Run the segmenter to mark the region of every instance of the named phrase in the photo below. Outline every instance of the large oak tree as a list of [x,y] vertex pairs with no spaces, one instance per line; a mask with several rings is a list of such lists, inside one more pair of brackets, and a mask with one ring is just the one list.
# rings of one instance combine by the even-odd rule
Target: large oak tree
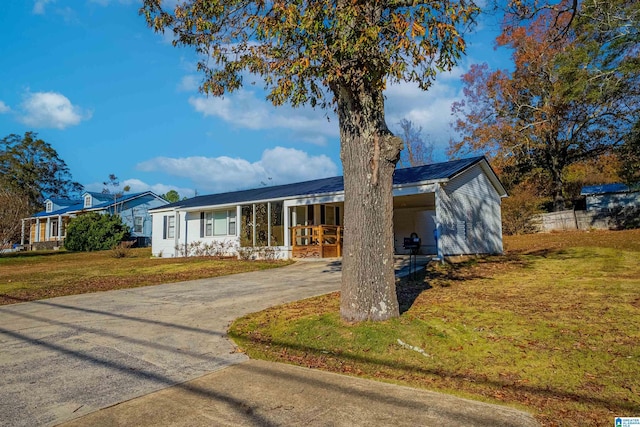
[[203,92],[218,96],[242,87],[244,72],[262,76],[268,93],[267,98],[277,105],[289,103],[295,106],[306,104],[334,109],[338,116],[345,191],[345,227],[341,303],[341,317],[347,321],[382,320],[398,316],[393,264],[392,177],[403,143],[390,132],[385,121],[383,89],[391,82],[417,82],[421,90],[429,87],[439,69],[451,69],[466,48],[460,30],[471,21],[478,9],[472,0],[421,1],[417,0],[278,0],[274,1],[222,0],[192,0],[181,2],[172,10],[163,10],[160,0],[145,0],[141,11],[156,31],[173,30],[176,45],[192,46],[204,57],[197,67],[204,73]]
[[[1,198],[10,202],[12,206],[4,206],[0,211],[0,223],[2,240],[13,241],[19,239],[20,222],[14,223],[16,217],[24,218],[41,209],[45,198],[67,197],[71,194],[81,191],[82,186],[73,180],[69,168],[50,144],[39,138],[35,132],[26,132],[23,136],[15,134],[8,135],[0,140],[0,187],[2,191]],[[10,232],[9,225],[14,224]]]
[[531,172],[543,171],[548,177],[555,210],[565,209],[565,174],[568,166],[599,156],[622,144],[638,117],[640,101],[638,33],[639,23],[638,3],[624,0],[601,1],[585,0],[584,2],[564,1],[553,7],[536,9],[529,21],[508,15],[496,44],[513,49],[514,71],[491,70],[485,65],[476,65],[463,77],[465,100],[454,105],[454,112],[459,116],[455,126],[463,138],[452,142],[450,153],[457,154],[479,150],[491,152],[501,169],[511,171],[516,181]]

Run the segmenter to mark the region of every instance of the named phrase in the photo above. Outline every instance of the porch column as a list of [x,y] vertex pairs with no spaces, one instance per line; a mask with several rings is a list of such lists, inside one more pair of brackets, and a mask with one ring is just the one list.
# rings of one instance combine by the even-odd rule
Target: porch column
[[62,216],[60,215],[58,215],[58,234],[57,236],[59,242],[62,238]]
[[40,220],[38,217],[36,220],[35,241],[36,242],[40,242]]
[[[184,230],[183,235],[184,233],[183,239],[182,239],[184,243],[184,251],[183,255],[188,258],[188,212],[185,211],[183,216],[182,217],[184,221]],[[176,214],[179,215],[179,211],[176,211]]]
[[235,236],[239,238],[240,238],[241,234],[242,216],[242,209],[241,205],[237,205],[236,210],[236,230],[235,228],[236,233]]
[[178,211],[176,210],[174,214],[174,247],[175,255],[176,257],[181,256],[179,251],[180,233],[180,215]]
[[287,206],[283,204],[284,214],[285,212],[285,217],[283,222],[284,230],[284,246],[289,247],[291,246],[291,222],[292,216],[295,224],[295,209],[292,210],[292,206]]
[[252,231],[252,238],[253,236],[252,242],[252,246],[256,248],[257,243],[256,232],[257,221],[256,220],[256,205],[252,203],[252,210],[253,214],[252,216],[253,220],[252,225],[253,230]]
[[267,202],[267,224],[268,228],[267,233],[267,246],[271,247],[271,202]]

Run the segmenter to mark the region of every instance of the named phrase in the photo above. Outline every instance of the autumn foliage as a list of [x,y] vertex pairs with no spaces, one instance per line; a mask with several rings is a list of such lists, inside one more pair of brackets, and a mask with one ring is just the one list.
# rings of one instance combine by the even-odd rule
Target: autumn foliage
[[205,93],[217,96],[239,89],[247,76],[256,76],[263,80],[268,99],[275,105],[287,103],[296,106],[306,104],[334,109],[338,118],[345,189],[342,291],[341,315],[347,321],[384,320],[399,315],[393,268],[392,177],[403,146],[401,139],[393,135],[386,124],[383,91],[390,82],[415,82],[423,90],[432,84],[438,70],[452,69],[465,50],[463,32],[479,11],[473,0],[454,0],[427,2],[403,0],[380,1],[312,0],[241,1],[235,0],[193,0],[177,3],[173,11],[163,8],[160,0],[145,0],[141,9],[149,25],[156,31],[173,30],[175,45],[194,47],[202,58],[197,67],[205,75],[201,87]]
[[[572,170],[587,166],[623,143],[638,119],[640,100],[638,77],[640,69],[639,52],[632,42],[638,40],[638,4],[620,0],[612,2],[584,1],[575,13],[568,13],[577,2],[564,1],[552,7],[540,8],[533,14],[531,2],[522,2],[522,8],[506,14],[501,34],[496,41],[497,46],[512,48],[514,71],[492,70],[485,64],[474,65],[463,78],[465,99],[452,107],[456,117],[455,128],[462,137],[450,143],[450,154],[457,155],[479,151],[488,153],[498,169],[509,175],[501,177],[515,187],[535,174],[548,184],[539,196],[552,198],[554,211],[566,208],[565,198],[575,195],[575,189],[570,187]],[[516,16],[517,12],[525,14],[525,18]],[[602,179],[612,179],[611,173]]]

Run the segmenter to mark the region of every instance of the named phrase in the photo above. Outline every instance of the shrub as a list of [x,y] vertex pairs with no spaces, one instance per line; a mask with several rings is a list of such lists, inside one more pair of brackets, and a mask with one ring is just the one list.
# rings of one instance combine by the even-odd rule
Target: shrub
[[65,248],[72,251],[92,251],[114,249],[121,241],[129,239],[129,227],[123,223],[120,216],[111,214],[99,214],[94,212],[90,212],[79,216],[71,220],[68,226],[65,241]]
[[129,256],[131,252],[130,249],[137,242],[134,240],[132,241],[122,241],[115,246],[111,249],[113,258],[124,258]]
[[241,260],[260,260],[273,261],[278,259],[278,250],[272,247],[261,246],[257,247],[242,247],[238,248],[238,258]]
[[200,241],[194,241],[186,245],[184,244],[177,245],[175,247],[179,254],[186,256],[205,257],[203,256],[223,258],[234,255],[237,251],[237,244],[232,241],[213,241],[208,243]]
[[531,233],[537,231],[533,220],[534,216],[542,211],[541,207],[544,201],[538,197],[534,188],[530,185],[525,183],[516,187],[510,191],[510,196],[502,200],[502,222],[503,234],[508,235]]

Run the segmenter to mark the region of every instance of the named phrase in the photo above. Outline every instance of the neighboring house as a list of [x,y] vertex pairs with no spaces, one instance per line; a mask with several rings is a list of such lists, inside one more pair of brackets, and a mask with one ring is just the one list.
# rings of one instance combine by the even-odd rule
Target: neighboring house
[[[298,183],[195,197],[150,210],[153,220],[152,255],[163,257],[187,256],[196,253],[193,248],[200,246],[217,247],[232,255],[243,248],[258,248],[269,247],[281,258],[341,256],[344,206],[344,189],[342,176]],[[394,174],[394,236],[396,253],[405,254],[404,239],[416,232],[421,239],[420,253],[442,256],[468,254],[501,253],[503,249],[501,223],[501,200],[507,193],[484,156],[466,159],[396,170]]]
[[613,211],[624,208],[636,208],[640,207],[640,187],[633,189],[622,183],[615,183],[611,184],[607,184],[583,187],[580,195],[585,197],[586,201],[586,210],[599,212],[608,211]]
[[22,220],[22,235],[21,244],[24,245],[27,241],[35,248],[55,247],[62,246],[69,221],[73,218],[87,212],[110,213],[117,213],[130,228],[132,238],[136,239],[139,246],[149,246],[152,233],[151,217],[149,210],[169,203],[151,191],[132,194],[125,194],[118,198],[114,198],[114,195],[94,192],[84,192],[81,199],[77,200],[51,198],[45,200],[45,210]]

